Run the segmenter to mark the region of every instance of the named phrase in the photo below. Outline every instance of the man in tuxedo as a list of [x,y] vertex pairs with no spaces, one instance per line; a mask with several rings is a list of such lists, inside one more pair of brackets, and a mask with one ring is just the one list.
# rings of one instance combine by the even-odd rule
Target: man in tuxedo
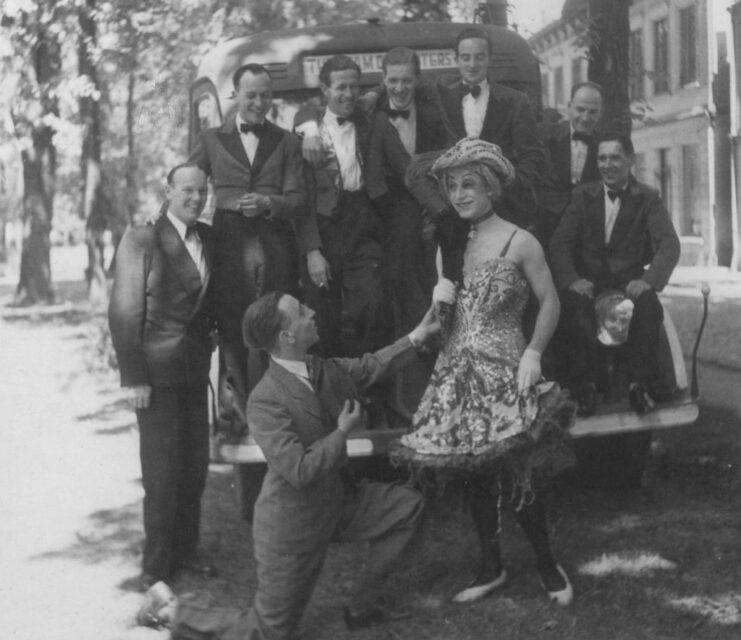
[[584,82],[573,86],[568,107],[569,119],[558,123],[543,123],[539,128],[540,136],[545,148],[546,160],[545,168],[536,181],[536,198],[538,202],[538,215],[536,235],[546,249],[551,237],[571,199],[572,190],[575,186],[600,179],[597,163],[597,143],[594,133],[603,111],[603,90],[597,83]]
[[383,234],[385,290],[390,293],[394,317],[395,335],[402,335],[413,328],[428,306],[435,279],[435,248],[432,238],[435,222],[448,206],[438,193],[429,194],[421,205],[405,186],[406,172],[412,157],[418,154],[446,149],[454,143],[455,139],[445,120],[437,94],[433,87],[421,83],[419,58],[413,49],[398,47],[385,54],[382,63],[384,89],[376,101],[368,168],[368,191],[382,222]]
[[209,457],[209,432],[207,402],[208,373],[212,349],[211,333],[213,326],[210,280],[213,260],[214,243],[211,227],[197,221],[205,205],[207,190],[206,175],[195,164],[183,164],[171,170],[166,181],[167,211],[152,225],[128,228],[116,253],[114,280],[109,309],[110,330],[119,365],[122,386],[127,389],[136,412],[140,433],[140,454],[144,492],[144,519],[143,586],[147,587],[157,581],[167,581],[174,570],[182,568],[212,571],[197,555],[201,498],[207,477]]
[[550,243],[550,260],[555,282],[562,296],[562,346],[569,355],[565,381],[575,394],[581,415],[590,415],[595,409],[595,385],[598,342],[594,300],[605,291],[620,290],[634,302],[634,308],[623,356],[630,384],[629,397],[635,412],[644,413],[654,408],[654,388],[659,379],[658,360],[659,337],[663,313],[657,294],[666,284],[679,259],[680,244],[670,216],[656,192],[635,180],[630,172],[634,156],[632,142],[627,135],[609,133],[600,138],[597,157],[601,180],[577,187]]
[[527,97],[522,93],[487,79],[492,50],[491,43],[486,33],[479,28],[471,27],[463,30],[457,38],[455,48],[456,62],[459,69],[458,77],[443,76],[438,80],[437,87],[445,114],[457,140],[466,137],[475,137],[498,145],[516,169],[515,183],[506,191],[501,215],[524,228],[533,228],[535,221],[535,204],[532,193],[536,178],[542,169],[545,158],[542,144],[538,137],[535,119]]
[[[306,354],[319,337],[313,311],[288,294],[273,292],[258,299],[246,310],[243,327],[246,342],[271,354],[270,366],[250,396],[247,413],[254,437],[266,457],[268,470],[255,506],[253,532],[258,584],[251,609],[205,608],[184,598],[178,602],[172,621],[172,638],[230,640],[291,639],[319,577],[330,542],[368,541],[368,555],[343,616],[350,631],[393,619],[405,617],[405,612],[378,604],[385,576],[392,570],[417,529],[423,506],[422,494],[407,485],[352,481],[347,468],[347,436],[363,422],[357,393],[417,359],[416,350],[439,332],[440,325],[431,309],[411,333],[375,353],[355,359],[323,359]],[[151,614],[161,609],[154,599]],[[160,622],[170,622],[171,611]]]
[[[279,289],[297,293],[299,286],[299,255],[317,247],[317,238],[298,237],[298,249],[295,226],[305,213],[305,185],[299,140],[293,135],[265,119],[272,105],[272,83],[267,70],[259,64],[246,64],[237,69],[233,77],[237,114],[228,118],[222,126],[208,129],[201,133],[190,159],[201,167],[211,179],[215,198],[213,226],[216,242],[216,251],[214,279],[221,352],[224,370],[233,394],[233,411],[243,412],[249,389],[256,381],[247,378],[247,351],[242,343],[240,324],[245,308],[260,295],[268,291]],[[229,407],[221,407],[221,411],[229,412]]]
[[338,55],[327,60],[319,71],[320,86],[326,100],[326,108],[319,118],[318,129],[321,152],[317,164],[307,165],[308,206],[309,214],[303,221],[301,233],[307,237],[319,234],[321,249],[307,253],[308,277],[304,278],[304,295],[309,305],[316,310],[320,336],[320,350],[323,355],[341,355],[356,356],[384,345],[390,333],[390,324],[381,285],[381,226],[369,198],[367,187],[367,171],[372,125],[370,116],[357,105],[361,72],[357,64],[348,56]]

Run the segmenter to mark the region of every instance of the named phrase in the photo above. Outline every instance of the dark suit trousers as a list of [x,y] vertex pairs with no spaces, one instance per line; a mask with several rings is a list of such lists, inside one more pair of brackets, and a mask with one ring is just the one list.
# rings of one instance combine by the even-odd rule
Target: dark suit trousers
[[232,376],[233,381],[247,392],[247,352],[242,340],[241,323],[245,309],[260,295],[275,290],[282,290],[293,295],[298,295],[299,287],[298,252],[292,228],[286,221],[269,221],[262,217],[247,218],[238,212],[218,209],[215,214],[213,224],[216,246],[214,277],[217,315],[219,326],[220,341],[227,370]]
[[423,223],[420,207],[409,193],[404,191],[393,191],[389,202],[391,209],[380,214],[383,228],[383,278],[384,290],[390,298],[392,306],[394,339],[410,332],[419,322],[430,305],[435,271],[434,260],[430,262],[422,239]]
[[332,217],[317,215],[318,226],[322,244],[322,253],[330,267],[331,279],[328,290],[317,288],[305,273],[303,280],[306,303],[315,310],[320,339],[320,355],[327,357],[343,356],[354,357],[379,349],[390,341],[390,320],[381,285],[381,263],[382,253],[379,237],[380,230],[376,216],[364,191],[340,193],[336,215]]
[[[286,640],[291,638],[315,587],[328,550],[329,540],[318,540],[315,547],[304,553],[290,554],[274,551],[261,544],[255,544],[258,586],[251,609],[241,611],[231,608],[210,609],[199,602],[180,601],[172,629],[172,638],[228,640]],[[354,602],[358,607],[376,597],[380,580],[389,572],[416,532],[424,503],[420,493],[406,486],[377,483],[363,483],[347,493],[335,539],[342,542],[367,541],[370,545],[366,566],[356,583]]]
[[[597,326],[593,299],[567,290],[562,296],[561,324],[559,328],[558,353],[563,368],[563,382],[574,390],[582,381],[594,382],[599,363],[599,343],[597,339]],[[650,388],[658,382],[659,372],[658,366],[659,358],[660,331],[663,318],[663,310],[655,291],[647,290],[636,300],[627,341],[621,348],[621,359],[624,364],[629,381],[642,382]]]
[[145,540],[143,558],[143,572],[165,580],[170,576],[175,563],[195,552],[199,538],[200,502],[205,486],[209,461],[209,435],[207,401],[207,386],[153,387],[149,407],[136,411],[140,432],[140,454],[144,492],[144,518]]

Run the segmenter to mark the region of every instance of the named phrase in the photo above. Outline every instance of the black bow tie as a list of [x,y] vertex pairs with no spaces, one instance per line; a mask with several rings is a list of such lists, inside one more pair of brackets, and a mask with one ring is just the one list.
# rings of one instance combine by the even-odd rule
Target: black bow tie
[[193,237],[197,239],[199,238],[197,228],[195,224],[190,226],[186,227],[185,238],[186,240],[192,237]]
[[623,199],[626,194],[627,196],[628,189],[626,188],[621,190],[616,190],[608,189],[607,194],[608,198],[613,202],[618,198]]
[[482,90],[481,86],[477,84],[472,86],[463,84],[462,87],[462,97],[464,97],[470,93],[475,100],[480,95]]
[[242,134],[252,133],[257,136],[265,132],[267,128],[265,122],[257,124],[240,123],[240,130]]
[[398,118],[409,119],[410,115],[410,109],[401,109],[397,110],[397,109],[390,108],[388,111],[388,118],[393,119]]
[[347,122],[351,122],[351,118],[350,117],[346,117],[336,116],[337,122],[339,126],[341,126],[345,123]]
[[592,137],[584,132],[574,131],[571,138],[575,141],[580,141],[586,144],[588,144],[592,141]]

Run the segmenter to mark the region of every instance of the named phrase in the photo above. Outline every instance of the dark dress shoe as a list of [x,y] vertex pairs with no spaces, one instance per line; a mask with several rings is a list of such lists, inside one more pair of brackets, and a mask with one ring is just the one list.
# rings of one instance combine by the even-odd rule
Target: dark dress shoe
[[200,555],[196,555],[183,558],[175,562],[174,566],[175,570],[180,570],[203,575],[207,577],[216,577],[218,572],[213,564],[206,558]]
[[648,413],[654,410],[656,405],[655,401],[651,396],[644,385],[639,382],[633,382],[629,388],[629,402],[634,411],[640,414]]
[[595,384],[590,382],[586,382],[581,385],[577,394],[577,415],[581,417],[587,417],[592,415],[596,412],[597,398],[597,393]]
[[349,631],[354,631],[371,627],[377,624],[407,619],[411,617],[411,613],[407,610],[396,609],[394,610],[378,606],[372,606],[357,612],[352,610],[348,606],[343,609],[343,615],[346,626]]

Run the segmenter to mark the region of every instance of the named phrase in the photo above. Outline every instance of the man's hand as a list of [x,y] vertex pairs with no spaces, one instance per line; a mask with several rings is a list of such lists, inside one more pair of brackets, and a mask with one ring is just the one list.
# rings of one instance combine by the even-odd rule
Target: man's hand
[[134,409],[147,409],[150,403],[150,399],[152,388],[150,385],[139,385],[141,386],[129,387],[127,389],[127,399],[128,401]]
[[643,293],[653,287],[645,281],[641,279],[637,279],[629,282],[626,287],[625,290],[627,294],[631,299],[635,300]]
[[338,417],[338,430],[342,431],[346,435],[355,429],[361,426],[362,420],[362,409],[360,403],[355,400],[346,400]]
[[319,249],[315,249],[307,253],[307,267],[311,281],[318,287],[324,289],[328,289],[331,278],[330,269],[329,265]]
[[594,284],[586,279],[580,278],[571,283],[568,288],[569,290],[581,295],[587,296],[589,298],[594,298]]
[[520,360],[517,375],[518,392],[522,392],[526,390],[537,383],[541,376],[541,355],[533,349],[527,348],[523,353]]
[[248,193],[237,200],[235,204],[237,209],[240,210],[245,217],[255,217],[263,214],[269,211],[271,202],[269,197],[265,195],[256,193]]
[[323,150],[320,135],[306,135],[302,141],[302,156],[311,166],[318,168],[321,164],[323,157]]
[[417,347],[424,346],[427,342],[441,331],[441,322],[435,306],[430,307],[421,321],[409,335],[410,341]]
[[434,288],[432,296],[433,305],[437,306],[441,303],[452,305],[456,303],[455,302],[457,291],[456,285],[450,280],[446,278],[440,278]]

